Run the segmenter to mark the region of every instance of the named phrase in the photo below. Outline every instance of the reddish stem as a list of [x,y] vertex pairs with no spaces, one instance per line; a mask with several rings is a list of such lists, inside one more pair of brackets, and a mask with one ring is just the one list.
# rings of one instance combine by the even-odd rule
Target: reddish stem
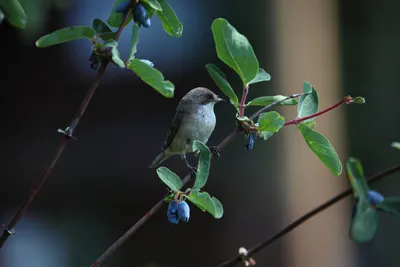
[[249,87],[246,85],[243,92],[239,107],[240,111],[239,109],[239,116],[242,117],[244,116],[245,107],[245,103],[248,92]]
[[345,97],[345,98],[334,105],[321,111],[311,115],[305,117],[299,118],[294,119],[286,122],[284,125],[285,126],[296,124],[300,124],[299,123],[312,118],[317,117],[331,110],[336,108],[345,103],[347,104],[348,103],[352,100],[350,97]]

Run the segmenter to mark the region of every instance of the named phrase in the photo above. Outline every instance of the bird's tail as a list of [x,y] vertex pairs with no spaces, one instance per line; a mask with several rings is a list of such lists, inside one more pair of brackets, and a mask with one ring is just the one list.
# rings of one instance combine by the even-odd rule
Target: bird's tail
[[155,168],[165,160],[171,156],[171,154],[167,153],[165,151],[161,153],[160,153],[152,163],[149,167],[150,168]]

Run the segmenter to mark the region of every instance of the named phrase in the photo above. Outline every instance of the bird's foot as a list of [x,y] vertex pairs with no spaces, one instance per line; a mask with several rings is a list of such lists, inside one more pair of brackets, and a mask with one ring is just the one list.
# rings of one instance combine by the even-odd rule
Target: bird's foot
[[209,147],[210,151],[214,157],[218,159],[220,156],[220,148],[217,146],[213,146]]

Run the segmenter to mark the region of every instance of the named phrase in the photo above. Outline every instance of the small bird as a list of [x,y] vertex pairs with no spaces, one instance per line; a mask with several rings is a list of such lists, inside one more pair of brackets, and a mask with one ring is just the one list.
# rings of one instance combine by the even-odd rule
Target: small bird
[[[189,91],[180,101],[173,119],[172,125],[168,132],[161,152],[149,167],[150,168],[154,168],[171,156],[174,155],[180,154],[185,161],[186,165],[194,172],[195,168],[191,167],[186,158],[186,153],[195,152],[192,148],[193,141],[196,140],[200,141],[205,144],[208,140],[214,130],[216,122],[216,117],[214,111],[214,105],[219,102],[224,100],[219,97],[209,89],[202,87],[198,87]],[[214,146],[210,148],[211,152],[217,157],[219,156],[219,148]]]

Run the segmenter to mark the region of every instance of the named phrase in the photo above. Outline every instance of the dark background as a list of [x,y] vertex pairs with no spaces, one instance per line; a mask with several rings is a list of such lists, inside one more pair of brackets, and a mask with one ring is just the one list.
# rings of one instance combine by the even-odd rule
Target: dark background
[[[110,245],[149,210],[166,193],[154,170],[146,168],[159,152],[177,105],[182,96],[194,87],[205,86],[220,94],[203,66],[211,62],[222,68],[235,88],[240,88],[240,81],[216,56],[210,25],[216,17],[224,17],[249,39],[263,68],[273,75],[277,70],[276,44],[274,37],[274,1],[228,1],[170,0],[185,27],[182,38],[173,38],[164,33],[158,18],[153,18],[151,28],[142,30],[137,56],[152,61],[176,87],[174,99],[165,99],[129,71],[110,66],[75,133],[79,141],[71,141],[48,180],[16,228],[18,234],[11,237],[0,252],[0,267],[56,267],[88,266]],[[94,17],[106,20],[113,0],[49,1],[22,1],[32,22],[25,31],[17,30],[4,23],[0,25],[0,48],[2,59],[0,76],[2,129],[1,133],[0,222],[7,224],[54,154],[60,138],[57,129],[67,127],[96,74],[89,67],[90,43],[83,40],[44,49],[35,48],[34,42],[41,36],[59,28],[74,25],[90,25]],[[213,164],[206,190],[222,201],[225,210],[224,218],[217,220],[193,207],[189,224],[171,225],[166,218],[166,205],[106,262],[103,266],[213,266],[235,255],[239,246],[251,247],[290,223],[284,217],[285,194],[276,189],[285,178],[280,173],[280,168],[286,168],[275,155],[281,149],[274,141],[258,143],[250,154],[244,149],[245,139],[239,136],[223,150],[221,158]],[[400,32],[399,1],[332,1],[339,6],[341,75],[339,95],[364,95],[368,105],[354,108],[343,107],[346,130],[344,134],[347,153],[359,157],[364,164],[366,175],[398,163],[400,153],[389,146],[392,141],[400,140],[399,106]],[[351,254],[353,263],[341,267],[399,266],[397,241],[400,237],[399,221],[383,215],[376,238],[369,243],[357,246]],[[234,109],[226,103],[215,106],[218,124],[208,144],[217,144],[235,128]],[[288,259],[285,245],[279,241],[255,257],[260,266],[276,266],[295,265]],[[375,188],[387,195],[400,195],[400,183],[392,177],[377,184]],[[187,171],[178,156],[164,163],[182,177]],[[124,30],[119,46],[122,56],[127,56],[130,31]],[[262,94],[280,94],[272,79],[270,83],[258,85]],[[320,240],[324,250],[336,249],[337,243]],[[333,221],[330,225],[318,224],[319,231],[328,231],[336,225]],[[337,262],[326,262],[324,266],[339,266]],[[346,231],[342,237],[349,244]],[[261,93],[252,91],[250,98]],[[315,12],[310,4],[310,17]],[[323,179],[336,179],[331,177],[319,177]],[[303,257],[318,257],[312,254]]]

